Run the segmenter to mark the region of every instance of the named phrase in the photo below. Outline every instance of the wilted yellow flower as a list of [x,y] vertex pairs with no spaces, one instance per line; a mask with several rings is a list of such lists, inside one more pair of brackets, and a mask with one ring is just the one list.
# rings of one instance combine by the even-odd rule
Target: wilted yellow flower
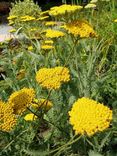
[[60,6],[53,7],[50,9],[49,14],[52,16],[65,15],[67,13],[73,13],[77,11],[82,9],[84,7],[77,5],[70,5],[64,4]]
[[70,22],[72,23],[68,23],[63,27],[67,30],[69,30],[67,31],[75,36],[78,36],[82,38],[92,37],[96,37],[96,34],[91,25],[86,21],[79,20],[75,20],[75,21]]
[[44,16],[39,18],[38,17],[37,21],[41,21],[46,19],[50,17],[48,16]]
[[50,38],[54,38],[63,37],[65,34],[63,32],[56,30],[50,29],[45,30],[46,33],[46,37]]
[[13,113],[13,111],[12,106],[7,103],[4,103],[4,102],[0,100],[0,130],[5,131],[11,131],[14,126],[15,126],[17,121],[16,117]]
[[96,4],[90,3],[88,4],[83,8],[87,8],[85,9],[90,8],[96,8]]
[[47,26],[53,26],[57,24],[57,22],[53,21],[48,21],[44,24]]
[[34,98],[33,103],[31,106],[32,108],[37,109],[45,109],[43,110],[47,111],[51,109],[53,105],[52,102],[46,99],[41,99],[37,100],[39,99],[35,99]]
[[45,44],[41,46],[41,49],[45,50],[49,50],[54,48],[54,46],[46,44]]
[[88,134],[86,135],[90,136],[96,133],[104,130],[108,128],[112,119],[112,112],[108,107],[103,105],[104,104],[98,103],[98,102],[88,98],[84,97],[79,99],[73,104],[71,111],[69,111],[70,121],[70,123],[73,127],[73,131],[74,129],[76,134],[82,134],[80,135]]
[[10,16],[6,19],[11,20],[18,18],[16,17],[18,16],[13,15]]
[[25,115],[24,120],[29,121],[33,121],[38,117],[32,113],[28,113],[30,114]]
[[19,115],[23,113],[27,108],[28,107],[32,104],[32,100],[34,99],[35,95],[35,91],[32,89],[28,88],[24,88],[11,94],[8,100],[8,102],[12,105],[14,113],[14,114],[18,114]]
[[19,81],[20,80],[25,77],[25,73],[26,73],[25,69],[21,69],[18,73],[16,77]]
[[65,82],[68,82],[70,79],[69,69],[65,67],[57,66],[59,67],[49,68],[43,68],[38,71],[37,71],[36,75],[36,79],[39,84],[43,87],[47,88],[48,89],[56,89],[60,88],[61,84]]
[[21,19],[21,21],[26,22],[24,21],[29,21],[36,20],[36,18],[28,15],[20,17]]

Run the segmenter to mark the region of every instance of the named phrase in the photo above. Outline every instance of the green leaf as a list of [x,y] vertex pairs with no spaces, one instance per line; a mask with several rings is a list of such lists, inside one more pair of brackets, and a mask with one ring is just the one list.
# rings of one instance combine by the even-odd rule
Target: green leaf
[[103,156],[103,155],[95,151],[91,150],[88,152],[88,156]]

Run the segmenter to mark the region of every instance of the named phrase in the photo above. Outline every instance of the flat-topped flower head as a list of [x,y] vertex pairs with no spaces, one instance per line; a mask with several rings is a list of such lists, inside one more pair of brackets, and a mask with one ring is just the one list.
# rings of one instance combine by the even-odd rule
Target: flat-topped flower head
[[44,43],[47,44],[53,44],[54,43],[53,40],[45,40]]
[[52,29],[47,29],[46,31],[45,29],[46,35],[46,37],[49,38],[54,38],[63,37],[65,34],[61,31],[56,30]]
[[43,44],[42,46],[41,44],[41,49],[46,50],[50,50],[54,48],[54,46],[52,45],[47,44]]
[[36,18],[32,16],[27,15],[25,16],[21,16],[21,18],[20,18],[22,22],[31,21],[36,20]]
[[53,7],[50,9],[49,14],[52,16],[65,15],[67,13],[73,13],[77,11],[82,9],[84,7],[77,5],[70,5],[64,4],[60,6]]
[[41,17],[43,15],[47,15],[49,12],[49,10],[44,11],[40,12]]
[[70,78],[69,69],[68,68],[59,66],[60,67],[48,68],[43,68],[38,71],[37,71],[36,75],[36,79],[39,84],[43,87],[47,88],[48,89],[59,89],[62,83],[67,82],[71,79]]
[[45,24],[45,26],[52,26],[57,25],[57,22],[53,21],[47,21]]
[[112,119],[112,112],[108,107],[103,105],[104,104],[98,103],[98,102],[88,98],[84,97],[79,99],[73,104],[71,111],[69,111],[70,120],[69,118],[70,123],[73,127],[73,131],[74,129],[76,134],[86,135],[90,136],[98,132],[101,132],[108,128]]
[[79,36],[80,38],[95,37],[96,37],[96,34],[94,30],[90,24],[86,21],[79,20],[75,20],[71,22],[66,24],[64,27],[67,31],[75,36]]
[[31,88],[24,88],[18,91],[15,91],[15,92],[11,94],[8,100],[8,101],[12,106],[14,113],[14,114],[21,115],[27,108],[28,107],[32,104],[32,100],[34,99],[35,95],[35,91]]
[[41,21],[46,19],[50,17],[48,16],[45,16],[37,18],[37,21]]
[[13,15],[10,16],[6,19],[11,20],[18,18],[16,17],[18,16]]
[[4,103],[4,102],[0,100],[0,130],[4,131],[8,131],[7,132],[12,130],[14,126],[15,126],[17,121],[16,117],[13,113],[13,109],[11,105],[7,103]]

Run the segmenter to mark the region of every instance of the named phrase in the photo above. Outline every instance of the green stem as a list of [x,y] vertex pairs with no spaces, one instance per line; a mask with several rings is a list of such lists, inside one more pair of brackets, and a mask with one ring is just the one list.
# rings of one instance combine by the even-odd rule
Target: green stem
[[79,140],[81,140],[79,139],[83,136],[81,135],[77,138],[74,140],[73,140],[76,136],[75,134],[72,139],[66,144],[62,145],[64,146],[58,147],[58,148],[54,150],[47,154],[51,154],[57,151],[58,151],[55,155],[57,156],[58,154],[57,153],[62,151],[66,149],[64,148],[66,148],[74,143]]
[[10,143],[6,145],[4,149],[2,151],[6,150],[15,140],[23,134],[29,130],[27,129],[25,130],[15,137]]

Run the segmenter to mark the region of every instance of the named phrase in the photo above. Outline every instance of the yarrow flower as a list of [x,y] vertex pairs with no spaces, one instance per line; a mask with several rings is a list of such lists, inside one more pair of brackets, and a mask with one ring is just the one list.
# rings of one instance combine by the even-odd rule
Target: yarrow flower
[[46,44],[45,44],[41,46],[41,49],[45,50],[49,50],[54,48],[54,46]]
[[51,16],[55,16],[62,15],[62,16],[66,14],[67,13],[73,13],[77,11],[82,9],[84,7],[77,5],[70,5],[64,4],[64,5],[53,7],[50,9],[49,13]]
[[59,67],[49,68],[43,68],[38,71],[37,71],[36,75],[36,79],[39,84],[43,87],[44,87],[48,89],[59,89],[62,83],[67,82],[71,79],[70,78],[69,69],[65,67],[57,66]]
[[16,17],[18,16],[13,15],[10,16],[6,19],[11,20],[18,18]]
[[43,11],[39,14],[41,15],[45,15],[48,14],[49,10],[45,10],[47,11]]
[[24,16],[22,16],[21,19],[22,23],[23,22],[29,21],[36,20],[36,18],[28,15]]
[[30,114],[25,115],[24,120],[29,121],[33,121],[38,117],[32,113],[28,113]]
[[80,36],[82,38],[92,37],[96,37],[96,34],[91,25],[86,21],[79,20],[75,20],[70,23],[67,23],[64,27],[67,31],[75,36]]
[[51,109],[53,105],[52,102],[46,99],[34,99],[33,102],[34,103],[30,106],[34,109],[39,109],[37,110],[41,109],[44,109],[44,111],[47,111]]
[[88,134],[86,135],[90,136],[96,133],[96,132],[100,132],[108,128],[112,119],[112,112],[108,107],[103,105],[104,104],[98,103],[98,102],[88,98],[84,97],[79,99],[73,104],[71,111],[69,111],[70,120],[69,118],[70,123],[73,127],[73,131],[74,129],[76,134],[82,134],[80,135]]
[[53,40],[45,40],[44,43],[47,44],[53,44],[54,43]]
[[17,120],[15,114],[13,114],[13,110],[11,105],[7,103],[4,103],[4,102],[0,100],[0,130],[5,131],[11,131],[16,124]]
[[32,104],[32,100],[34,99],[35,95],[35,91],[32,89],[26,88],[24,88],[11,94],[8,100],[8,101],[12,106],[14,113],[14,114],[21,115],[27,108],[28,107]]
[[46,33],[46,37],[50,38],[54,38],[63,37],[65,34],[63,32],[56,30],[50,29],[45,30]]
[[45,26],[52,26],[57,25],[57,22],[53,21],[47,21],[45,24]]
[[41,21],[46,19],[50,17],[48,16],[44,16],[39,18],[38,17],[37,21]]

